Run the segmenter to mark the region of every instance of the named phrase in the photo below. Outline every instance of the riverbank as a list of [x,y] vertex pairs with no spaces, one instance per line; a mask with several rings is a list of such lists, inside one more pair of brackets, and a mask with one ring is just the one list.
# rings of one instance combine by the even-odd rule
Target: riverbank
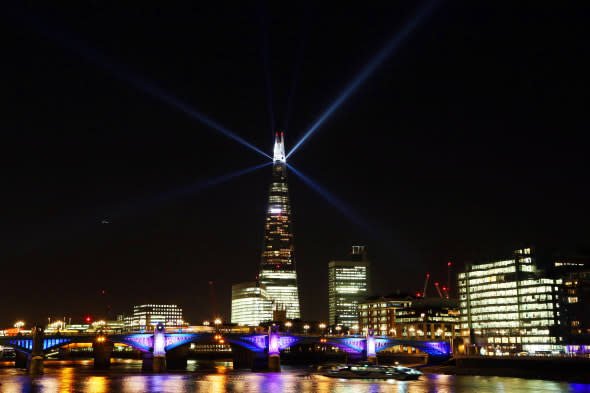
[[424,366],[419,368],[424,374],[438,374],[472,376],[491,376],[549,380],[590,384],[590,359],[554,358],[523,358],[459,357],[440,365]]

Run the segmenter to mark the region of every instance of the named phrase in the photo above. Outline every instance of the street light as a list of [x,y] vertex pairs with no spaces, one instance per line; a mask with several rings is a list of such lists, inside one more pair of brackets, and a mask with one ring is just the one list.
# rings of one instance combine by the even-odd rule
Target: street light
[[289,332],[289,328],[292,327],[292,322],[290,321],[286,321],[285,324],[286,329],[287,327],[287,332]]
[[310,329],[310,325],[309,324],[305,324],[303,327],[304,330],[307,335],[308,330]]
[[205,326],[209,326],[210,324],[210,322],[208,321],[203,321],[203,325]]
[[335,327],[335,329],[337,332],[337,334],[341,334],[340,333],[342,329],[342,327],[338,325],[338,326]]
[[321,330],[322,332],[322,336],[324,333],[324,331],[326,327],[326,324],[322,322],[322,324],[321,322],[318,326]]
[[15,328],[17,328],[17,332],[20,332],[20,329],[25,325],[24,321],[17,321],[14,325]]

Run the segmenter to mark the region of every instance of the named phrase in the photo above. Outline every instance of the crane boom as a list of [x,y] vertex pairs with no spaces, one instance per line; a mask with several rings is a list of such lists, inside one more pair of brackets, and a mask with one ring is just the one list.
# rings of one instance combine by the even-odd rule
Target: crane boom
[[440,297],[441,298],[443,298],[443,295],[440,289],[439,284],[438,282],[435,282],[435,286]]
[[427,297],[426,296],[426,292],[429,279],[430,275],[430,274],[427,273],[425,279],[422,295],[423,298]]

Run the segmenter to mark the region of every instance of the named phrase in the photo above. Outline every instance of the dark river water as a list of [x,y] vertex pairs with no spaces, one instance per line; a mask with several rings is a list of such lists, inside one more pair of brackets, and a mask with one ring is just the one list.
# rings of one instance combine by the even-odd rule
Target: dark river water
[[163,374],[141,374],[141,362],[136,360],[120,360],[113,364],[110,371],[95,371],[92,367],[92,360],[87,361],[57,362],[47,361],[45,369],[45,375],[38,377],[29,377],[25,371],[12,368],[7,365],[0,365],[0,393],[25,392],[86,392],[90,393],[133,392],[208,392],[212,393],[235,392],[245,392],[249,393],[264,392],[290,393],[295,392],[341,393],[364,392],[370,393],[385,392],[438,392],[442,393],[467,392],[485,393],[566,392],[590,392],[590,385],[561,382],[502,377],[453,376],[445,375],[424,375],[417,381],[385,381],[343,380],[328,378],[316,373],[308,373],[304,367],[297,368],[284,366],[282,373],[256,373],[232,370],[231,363],[218,362],[209,364],[190,361],[186,371]]

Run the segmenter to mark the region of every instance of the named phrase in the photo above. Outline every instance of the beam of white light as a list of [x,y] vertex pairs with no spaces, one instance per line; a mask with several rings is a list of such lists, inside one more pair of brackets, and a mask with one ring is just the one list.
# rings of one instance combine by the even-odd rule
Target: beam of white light
[[202,123],[223,135],[232,139],[269,159],[273,159],[269,155],[261,150],[238,135],[217,123],[195,109],[185,102],[167,92],[163,89],[148,81],[140,77],[125,67],[116,63],[97,51],[91,48],[86,41],[75,38],[58,28],[49,25],[43,20],[32,15],[19,15],[16,13],[17,18],[24,20],[26,24],[30,26],[45,37],[51,38],[53,42],[68,50],[76,54],[86,61],[102,68],[110,72],[119,79],[130,84],[139,90],[144,92],[156,99],[177,109]]
[[333,206],[347,217],[351,221],[355,224],[372,233],[375,232],[373,228],[347,205],[321,186],[288,163],[286,163],[287,167],[305,183],[316,192],[325,199]]
[[315,122],[297,143],[293,147],[285,157],[288,158],[320,127],[323,123],[375,70],[390,55],[402,44],[423,20],[433,12],[436,1],[429,1],[426,5],[422,7],[410,21],[388,41],[386,45],[373,57],[360,73],[346,88]]
[[119,210],[118,214],[114,214],[115,217],[131,213],[131,212],[145,208],[148,208],[172,200],[179,199],[211,187],[228,181],[265,167],[270,166],[273,162],[268,162],[235,171],[212,178],[204,180],[198,183],[166,192],[148,199],[138,201],[126,208]]

